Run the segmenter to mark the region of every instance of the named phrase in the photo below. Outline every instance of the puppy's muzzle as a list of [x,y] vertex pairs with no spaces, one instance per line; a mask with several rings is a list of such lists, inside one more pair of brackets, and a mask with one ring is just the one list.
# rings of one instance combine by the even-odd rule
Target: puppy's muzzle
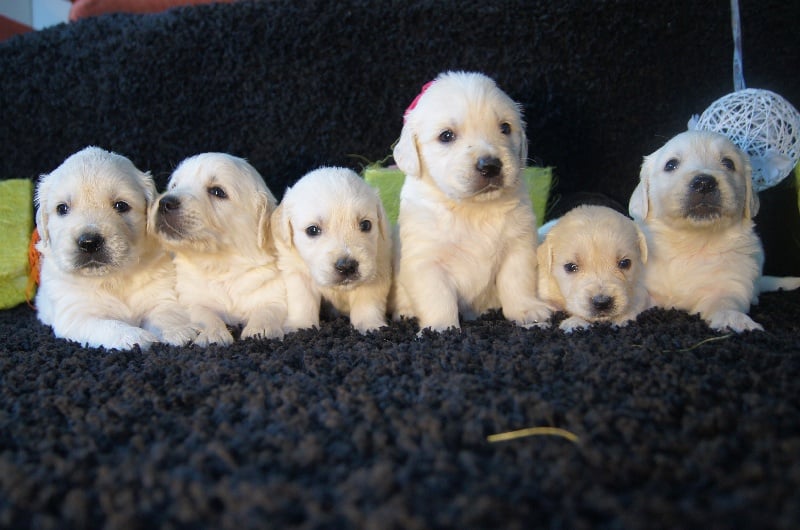
[[100,251],[103,247],[105,243],[103,236],[97,233],[85,233],[80,235],[76,242],[79,249],[83,252],[91,254]]
[[160,232],[168,236],[181,237],[180,215],[181,207],[181,202],[179,198],[174,196],[166,195],[159,200],[158,207],[158,212],[156,224],[156,229]]
[[76,239],[76,245],[79,251],[75,258],[75,264],[76,268],[90,268],[97,267],[108,264],[109,258],[106,247],[105,239],[101,234],[94,232],[84,232]]
[[592,296],[590,302],[592,311],[595,316],[603,316],[611,314],[615,310],[616,302],[613,296],[602,294]]
[[176,197],[167,195],[161,198],[159,202],[159,212],[163,214],[168,215],[175,212],[180,209],[180,200]]
[[720,193],[718,183],[716,178],[707,174],[699,174],[692,179],[688,185],[688,191],[686,203],[686,210],[689,217],[701,219],[706,219],[718,216],[720,212]]
[[492,179],[497,177],[501,174],[502,168],[502,163],[497,157],[481,157],[476,164],[476,168],[483,177],[487,179]]
[[359,275],[359,262],[351,257],[340,257],[334,264],[334,268],[338,275],[341,282],[345,283],[357,279]]
[[490,191],[498,188],[502,186],[503,175],[502,171],[503,167],[502,161],[496,157],[492,156],[485,156],[478,159],[475,166],[477,172],[481,179],[479,187],[479,192]]

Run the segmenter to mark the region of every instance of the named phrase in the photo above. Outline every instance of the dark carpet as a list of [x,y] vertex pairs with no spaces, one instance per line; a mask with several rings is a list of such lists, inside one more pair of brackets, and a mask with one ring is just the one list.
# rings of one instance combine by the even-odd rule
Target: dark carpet
[[[0,312],[0,528],[371,528],[797,528],[800,511],[800,293],[768,293],[751,312],[767,331],[731,336],[713,332],[695,316],[653,309],[624,329],[601,327],[567,336],[556,329],[521,330],[492,313],[456,332],[418,337],[413,322],[402,322],[362,337],[340,318],[274,342],[242,341],[226,348],[175,348],[158,345],[148,352],[91,350],[54,338],[26,306]],[[402,112],[425,81],[448,68],[485,71],[525,107],[533,162],[555,167],[561,206],[581,195],[626,205],[642,158],[684,127],[689,117],[732,89],[728,2],[439,1],[399,2],[271,0],[176,10],[151,16],[108,15],[13,38],[0,44],[0,178],[36,178],[88,143],[118,151],[155,175],[161,187],[179,160],[202,151],[219,150],[246,157],[260,170],[276,195],[305,172],[323,164],[358,165],[386,157],[400,132]],[[800,19],[800,3],[742,1],[747,84],[772,90],[800,102],[800,78],[792,73],[800,58],[794,21]],[[761,228],[772,273],[800,273],[796,189],[788,184],[762,195]],[[486,436],[527,427],[559,427],[578,437],[534,436],[492,444]]]
[[[524,330],[492,314],[455,332],[416,338],[416,328],[406,321],[362,338],[342,319],[322,323],[321,329],[288,335],[284,341],[242,341],[225,348],[178,348],[158,346],[146,353],[86,349],[53,338],[26,307],[0,313],[0,333],[7,340],[0,357],[0,524],[6,527],[77,528],[487,528],[796,528],[800,513],[800,293],[767,294],[752,314],[768,331],[737,336],[715,335],[698,319],[672,311],[650,310],[628,327],[617,330],[602,327],[568,336],[557,330]],[[578,436],[577,444],[559,436],[537,436],[490,444],[487,435],[535,426],[558,426]]]

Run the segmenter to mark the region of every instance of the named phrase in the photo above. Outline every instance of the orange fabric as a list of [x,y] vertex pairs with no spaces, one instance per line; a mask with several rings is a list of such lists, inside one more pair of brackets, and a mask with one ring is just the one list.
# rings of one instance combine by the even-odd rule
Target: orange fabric
[[33,308],[32,301],[35,292],[35,288],[39,285],[40,277],[40,264],[41,256],[36,247],[36,245],[40,239],[39,230],[35,228],[32,234],[28,249],[28,256],[29,268],[28,281],[25,292],[25,296],[28,303]]
[[173,7],[213,3],[229,3],[237,0],[73,0],[69,15],[69,20],[74,21],[93,16],[110,13],[150,13],[163,11]]

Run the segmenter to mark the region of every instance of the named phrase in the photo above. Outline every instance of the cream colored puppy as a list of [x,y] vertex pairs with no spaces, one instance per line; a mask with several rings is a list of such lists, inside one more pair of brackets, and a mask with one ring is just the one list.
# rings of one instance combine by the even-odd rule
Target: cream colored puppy
[[757,302],[758,291],[797,287],[797,279],[762,277],[763,251],[752,220],[758,209],[758,196],[752,191],[750,159],[723,134],[701,131],[688,131],[675,136],[661,148],[644,159],[639,182],[630,199],[629,210],[647,237],[649,256],[645,277],[646,286],[656,305],[668,308],[676,308],[699,314],[714,329],[740,331],[764,329],[747,315],[751,303]]
[[571,210],[557,221],[538,248],[539,292],[541,298],[560,310],[566,311],[570,316],[559,325],[566,332],[587,327],[596,322],[607,322],[623,327],[649,306],[650,300],[644,285],[643,268],[647,260],[647,245],[644,235],[630,219],[608,207],[598,206],[580,206]]
[[547,322],[551,309],[537,297],[536,254],[536,221],[526,188],[520,177],[527,158],[527,141],[519,106],[489,78],[479,73],[449,72],[437,77],[415,101],[407,112],[400,138],[394,150],[394,160],[406,176],[401,193],[395,256],[396,275],[392,298],[393,316],[417,317],[420,327],[437,331],[460,327],[459,314],[466,319],[474,319],[491,308],[501,308],[505,317],[523,326]]
[[276,200],[255,168],[243,159],[222,153],[203,153],[186,159],[174,170],[167,187],[151,209],[152,224],[164,246],[173,252],[177,273],[177,288],[180,301],[187,307],[193,321],[201,328],[195,344],[203,346],[213,343],[229,344],[235,339],[227,327],[243,325],[242,338],[282,338],[286,307],[285,287],[278,271],[276,255],[269,228],[270,217],[276,206]]
[[128,158],[94,147],[87,147],[69,157],[50,174],[43,175],[37,186],[35,200],[37,205],[36,224],[41,238],[37,246],[42,258],[39,288],[36,297],[37,316],[44,324],[52,326],[56,336],[78,342],[86,346],[129,349],[137,344],[144,349],[159,341],[175,345],[187,344],[196,334],[186,312],[178,303],[175,288],[175,271],[171,260],[147,231],[147,209],[157,193],[152,178],[135,167]]
[[273,215],[272,226],[288,296],[287,332],[319,325],[321,301],[326,300],[338,311],[349,316],[352,325],[362,333],[385,326],[387,298],[391,283],[391,239],[383,206],[376,191],[350,169],[326,167],[308,173],[286,191],[280,205]]

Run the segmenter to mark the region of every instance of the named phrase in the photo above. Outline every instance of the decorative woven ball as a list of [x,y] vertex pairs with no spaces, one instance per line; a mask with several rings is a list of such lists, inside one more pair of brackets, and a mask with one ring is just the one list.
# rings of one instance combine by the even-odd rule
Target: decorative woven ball
[[771,91],[760,89],[743,89],[724,96],[711,104],[696,121],[691,122],[691,128],[718,132],[727,136],[738,146],[751,157],[753,169],[753,186],[756,191],[761,191],[777,184],[791,172],[800,158],[800,114],[787,100]]

